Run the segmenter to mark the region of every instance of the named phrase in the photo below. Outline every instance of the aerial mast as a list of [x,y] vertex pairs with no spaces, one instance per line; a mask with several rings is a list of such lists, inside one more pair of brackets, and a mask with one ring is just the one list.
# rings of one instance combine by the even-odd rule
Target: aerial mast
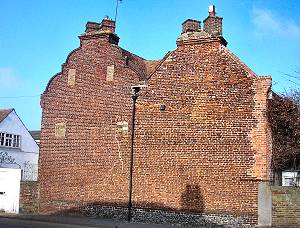
[[115,20],[115,26],[117,22],[117,15],[118,13],[119,1],[121,4],[122,0],[116,0],[116,4],[115,15],[114,22]]

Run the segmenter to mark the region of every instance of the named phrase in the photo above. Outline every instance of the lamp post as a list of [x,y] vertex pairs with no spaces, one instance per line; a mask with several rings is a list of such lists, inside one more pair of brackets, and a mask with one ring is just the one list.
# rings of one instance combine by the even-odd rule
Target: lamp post
[[135,122],[136,104],[137,99],[139,95],[139,92],[141,88],[146,87],[146,85],[136,85],[138,86],[133,86],[131,87],[132,91],[132,99],[133,103],[132,116],[132,120],[131,125],[132,123],[131,132],[131,142],[130,161],[130,167],[129,186],[129,193],[128,212],[128,222],[130,222],[132,217],[132,189],[133,183],[132,185],[133,179],[133,162],[134,142],[134,138]]

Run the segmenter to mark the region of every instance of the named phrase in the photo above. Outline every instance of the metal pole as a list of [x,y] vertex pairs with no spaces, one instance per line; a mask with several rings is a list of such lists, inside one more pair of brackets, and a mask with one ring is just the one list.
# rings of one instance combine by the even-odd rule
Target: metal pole
[[129,186],[129,194],[128,211],[128,222],[132,221],[131,220],[132,214],[131,216],[132,204],[132,188],[133,170],[133,161],[134,143],[134,133],[135,121],[135,117],[136,101],[138,97],[137,91],[135,90],[134,89],[134,93],[132,96],[133,103],[132,116],[132,123],[131,140],[131,145],[130,162],[130,169]]
[[116,0],[116,4],[115,15],[115,24],[116,26],[117,16],[118,10],[119,0]]

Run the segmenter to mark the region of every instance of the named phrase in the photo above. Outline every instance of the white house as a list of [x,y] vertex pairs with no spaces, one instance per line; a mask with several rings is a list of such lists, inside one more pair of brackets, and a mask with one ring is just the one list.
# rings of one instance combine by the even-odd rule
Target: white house
[[[16,113],[14,109],[0,109],[0,167],[11,168],[21,168],[22,172],[22,180],[33,181],[37,180],[38,167],[39,151],[39,147],[34,139],[21,120]],[[14,162],[7,160],[8,159],[12,159]],[[6,161],[2,159],[6,156],[6,160]],[[10,163],[16,163],[13,165]]]
[[37,181],[38,171],[39,147],[21,120],[16,113],[14,109],[0,109],[0,211],[15,213],[18,213],[19,209],[19,197],[20,181]]

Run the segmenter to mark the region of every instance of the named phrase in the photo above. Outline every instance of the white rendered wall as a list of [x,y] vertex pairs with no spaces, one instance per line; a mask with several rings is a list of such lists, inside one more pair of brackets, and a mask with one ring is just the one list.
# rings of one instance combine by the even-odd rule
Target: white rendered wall
[[14,169],[0,168],[0,211],[3,210],[8,213],[18,213],[19,211],[19,196],[20,188],[21,170],[19,169]]
[[[36,167],[36,171],[35,172],[37,173],[38,162],[39,156],[39,148],[35,141],[30,134],[24,125],[15,112],[16,111],[12,111],[0,124],[0,132],[4,132],[21,136],[21,147],[19,148],[15,148],[1,147],[0,145],[0,151],[5,152],[6,152],[13,158],[14,158],[16,163],[19,164],[21,169],[24,170],[24,166],[26,162],[32,164]],[[32,180],[36,180],[37,176],[35,174]],[[14,168],[19,168],[15,166]]]

